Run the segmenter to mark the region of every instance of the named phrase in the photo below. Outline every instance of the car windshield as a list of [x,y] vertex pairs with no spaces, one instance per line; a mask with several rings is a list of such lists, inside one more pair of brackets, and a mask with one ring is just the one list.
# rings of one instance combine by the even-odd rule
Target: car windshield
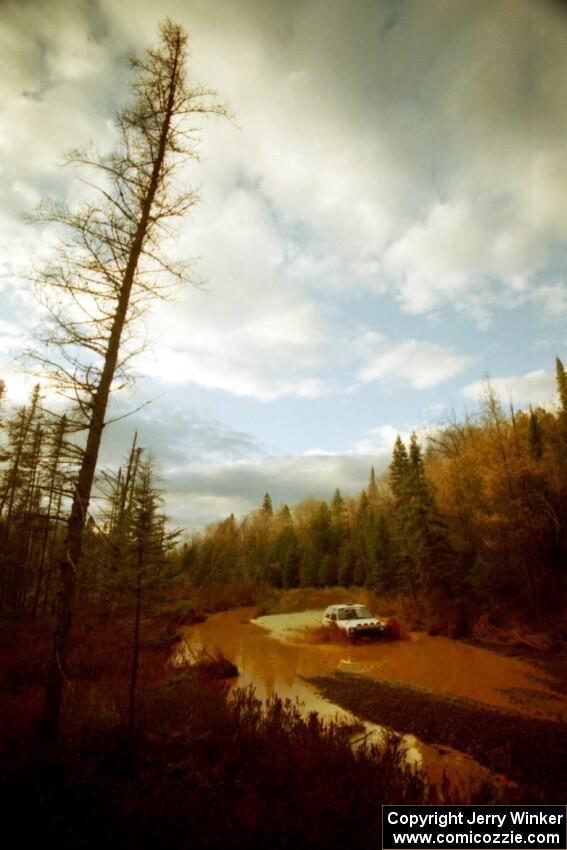
[[351,619],[364,619],[371,618],[372,616],[369,610],[364,606],[358,606],[351,608],[339,609],[338,614],[338,618],[342,620]]

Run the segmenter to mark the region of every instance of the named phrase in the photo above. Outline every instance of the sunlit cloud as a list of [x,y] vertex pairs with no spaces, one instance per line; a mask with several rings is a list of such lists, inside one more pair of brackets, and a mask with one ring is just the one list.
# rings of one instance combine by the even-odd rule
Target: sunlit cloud
[[409,339],[393,345],[389,345],[381,350],[381,341],[378,341],[377,350],[358,371],[357,378],[362,385],[377,382],[384,384],[405,384],[417,389],[424,389],[435,386],[454,376],[471,362],[471,357],[456,352],[451,347],[441,346],[434,343]]
[[[551,405],[555,400],[556,395],[555,376],[541,368],[522,375],[490,378],[489,383],[493,390],[502,401],[519,405],[535,404],[544,405]],[[488,380],[472,382],[463,388],[463,394],[466,398],[479,402],[486,394],[488,386]]]
[[[139,329],[153,344],[135,363],[140,385],[164,394],[182,424],[166,445],[167,415],[161,408],[139,423],[166,458],[167,474],[195,461],[192,445],[200,446],[209,465],[233,464],[231,481],[252,473],[237,463],[252,462],[260,491],[271,474],[285,481],[297,474],[299,487],[281,486],[286,499],[311,493],[300,464],[324,487],[360,485],[366,452],[386,462],[394,433],[454,406],[477,399],[483,373],[518,375],[492,381],[500,394],[523,404],[554,396],[548,352],[565,346],[567,212],[565,139],[567,135],[567,55],[564,50],[567,22],[552,2],[505,0],[495,4],[445,0],[434,4],[400,3],[254,0],[205,4],[197,0],[78,3],[73,0],[6,0],[0,37],[0,184],[0,370],[14,399],[23,402],[35,379],[18,374],[15,356],[39,316],[25,274],[47,255],[58,234],[22,220],[44,196],[72,202],[85,196],[75,171],[58,165],[65,150],[91,142],[106,150],[114,144],[113,114],[129,98],[127,55],[155,40],[159,21],[168,15],[187,27],[191,38],[190,80],[215,87],[236,113],[238,125],[211,121],[202,127],[201,159],[184,170],[183,182],[200,188],[201,200],[166,246],[174,258],[196,258],[195,275],[206,285],[176,292],[172,302],[155,306]],[[203,517],[254,503],[257,494],[239,495],[236,489],[202,493],[194,514]],[[127,440],[129,421],[104,437],[114,463]],[[260,405],[284,425],[274,446],[264,419],[262,439],[257,434]],[[338,411],[346,411],[343,435],[332,431]],[[532,335],[514,335],[508,326],[515,320]],[[204,406],[194,422],[193,395]],[[292,458],[280,468],[270,455]],[[381,421],[370,421],[369,410],[380,409]]]

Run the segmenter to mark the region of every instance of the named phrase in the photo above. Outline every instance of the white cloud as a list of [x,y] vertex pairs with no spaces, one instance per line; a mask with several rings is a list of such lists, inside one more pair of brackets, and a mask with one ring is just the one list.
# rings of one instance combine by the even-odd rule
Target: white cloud
[[194,383],[207,388],[222,389],[237,395],[269,400],[286,396],[316,398],[333,390],[334,384],[320,375],[331,341],[325,321],[315,302],[285,276],[283,265],[285,242],[272,221],[269,209],[260,195],[237,189],[226,197],[220,210],[205,204],[192,222],[183,229],[176,250],[197,253],[203,257],[198,269],[207,279],[206,290],[188,290],[173,303],[157,306],[149,322],[150,336],[159,341],[154,356],[145,358],[139,367],[142,372],[167,383]]
[[26,339],[25,334],[20,325],[1,319],[0,320],[0,352],[7,352],[17,348],[20,343]]
[[6,388],[6,398],[13,404],[25,404],[28,400],[33,387],[37,383],[37,379],[25,371],[21,364],[16,361],[15,356],[18,351],[29,342],[29,338],[19,323],[0,319],[0,379],[4,381]]
[[179,469],[167,479],[167,508],[173,518],[188,525],[200,526],[233,512],[239,516],[260,506],[264,493],[269,492],[275,505],[287,504],[292,505],[309,496],[329,500],[337,486],[346,495],[354,495],[367,485],[370,467],[373,463],[378,473],[387,467],[388,459],[386,455],[368,455],[350,453],[333,455],[322,454],[243,460],[227,464],[190,464]]
[[[71,173],[58,171],[55,164],[65,149],[91,140],[105,146],[112,137],[109,119],[113,109],[127,99],[125,52],[156,40],[157,22],[168,14],[187,26],[192,38],[191,81],[210,83],[232,104],[242,128],[210,122],[203,134],[203,162],[187,171],[188,182],[203,184],[203,201],[184,224],[173,251],[182,256],[200,256],[199,272],[209,281],[207,292],[190,291],[175,304],[158,307],[147,322],[157,350],[141,362],[139,370],[168,384],[194,384],[266,401],[284,397],[317,398],[338,389],[331,376],[354,366],[359,384],[404,384],[426,390],[457,374],[470,361],[439,338],[420,343],[413,325],[401,342],[390,329],[358,341],[355,297],[393,295],[402,309],[417,316],[451,307],[483,321],[495,310],[526,302],[552,317],[567,309],[560,271],[538,288],[534,283],[564,245],[567,196],[564,191],[567,83],[564,22],[551,3],[505,0],[497,4],[442,1],[432,4],[358,2],[355,6],[319,0],[283,4],[276,0],[205,4],[197,0],[147,0],[78,4],[70,0],[5,2],[0,81],[4,125],[0,140],[0,236],[5,288],[25,266],[40,236],[14,218],[46,194],[77,197]],[[342,349],[332,342],[339,326]]]
[[567,315],[567,283],[560,281],[557,281],[539,286],[532,294],[532,300],[541,305],[543,309],[545,317],[549,319],[555,319]]
[[[527,225],[557,233],[565,216],[565,199],[558,176],[566,167],[562,144],[567,122],[559,107],[565,94],[564,24],[549,2],[535,10],[531,0],[504,0],[497,4],[468,4],[445,0],[436,4],[406,4],[395,9],[387,3],[359,2],[356,9],[319,0],[284,5],[268,1],[207,6],[195,0],[146,1],[82,5],[65,0],[35,3],[7,3],[3,103],[10,99],[7,158],[19,160],[18,151],[26,149],[26,172],[34,162],[35,176],[49,172],[69,141],[106,138],[107,100],[126,95],[123,52],[155,40],[158,21],[168,14],[186,25],[192,37],[192,78],[214,85],[235,107],[242,130],[229,136],[208,127],[203,147],[208,159],[202,173],[206,189],[221,198],[228,177],[246,173],[270,201],[282,224],[301,225],[296,272],[310,276],[335,268],[321,283],[346,287],[359,284],[381,291],[380,257],[385,246],[415,237],[412,227],[428,220],[432,196],[447,198],[449,206],[482,198],[469,219],[473,230],[483,224],[487,208],[504,200],[512,208],[524,210]],[[417,294],[401,291],[403,303],[415,310]],[[430,221],[425,235],[438,243],[441,234]],[[434,296],[422,295],[421,310],[440,297],[437,283]],[[462,292],[464,285],[449,276],[444,281]],[[504,257],[496,266],[524,265]],[[37,94],[36,101],[22,95],[22,90]],[[534,33],[544,33],[545,50]],[[401,248],[393,253],[405,263]],[[503,225],[495,235],[505,237]]]
[[[370,429],[346,451],[331,452],[313,449],[302,454],[276,457],[245,458],[221,465],[213,463],[192,463],[179,467],[168,476],[167,498],[169,512],[180,522],[199,527],[230,513],[241,516],[259,506],[265,492],[269,492],[275,505],[286,503],[291,506],[308,497],[329,500],[337,486],[344,495],[357,495],[368,483],[370,469],[373,465],[378,476],[386,471],[390,463],[393,445],[398,435],[408,444],[411,433],[388,424]],[[430,430],[421,427],[414,429],[420,441],[424,442]]]
[[386,350],[369,353],[367,360],[361,367],[357,374],[358,381],[362,384],[377,382],[384,384],[408,384],[416,389],[426,389],[437,385],[454,376],[471,362],[471,358],[455,352],[453,348],[429,342],[408,339],[389,346]]
[[398,435],[406,442],[409,438],[409,433],[397,429],[391,425],[387,424],[368,430],[363,438],[356,441],[353,445],[353,450],[356,454],[367,455],[376,455],[382,458],[390,458],[394,444]]
[[415,223],[390,246],[385,256],[385,267],[394,278],[394,289],[404,309],[412,313],[425,313],[449,304],[461,310],[472,310],[477,318],[484,318],[490,308],[498,305],[504,290],[509,306],[511,297],[518,300],[527,289],[529,280],[546,257],[547,240],[524,220],[521,212],[508,204],[498,207],[490,200],[481,205],[465,201],[436,203],[422,222]]
[[[555,380],[554,376],[543,369],[539,369],[517,376],[490,378],[490,384],[502,401],[523,405],[529,404],[546,405],[554,401],[556,393]],[[478,402],[485,395],[487,386],[486,381],[476,381],[466,385],[463,389],[464,396]]]

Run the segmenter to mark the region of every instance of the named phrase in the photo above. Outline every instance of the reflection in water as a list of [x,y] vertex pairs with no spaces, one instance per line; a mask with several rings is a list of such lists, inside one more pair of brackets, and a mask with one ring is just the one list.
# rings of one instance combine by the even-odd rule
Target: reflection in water
[[[529,677],[534,671],[525,662],[500,656],[482,649],[444,638],[412,633],[410,641],[362,643],[355,645],[312,644],[302,643],[297,630],[320,623],[321,611],[312,611],[262,617],[250,623],[254,608],[245,608],[214,615],[205,622],[184,629],[184,637],[194,651],[205,647],[210,651],[217,649],[238,666],[239,674],[233,685],[239,687],[253,685],[259,698],[264,699],[276,692],[283,699],[299,700],[307,711],[317,711],[321,716],[353,719],[352,715],[319,696],[304,679],[328,674],[338,670],[357,673],[376,678],[409,683],[495,705],[511,707],[501,689],[534,687]],[[487,775],[487,771],[464,754],[443,747],[443,752],[408,735],[403,738],[409,762],[423,765],[432,782],[440,782],[445,770],[451,782],[465,790],[469,782]],[[384,733],[380,727],[365,724],[375,741]]]

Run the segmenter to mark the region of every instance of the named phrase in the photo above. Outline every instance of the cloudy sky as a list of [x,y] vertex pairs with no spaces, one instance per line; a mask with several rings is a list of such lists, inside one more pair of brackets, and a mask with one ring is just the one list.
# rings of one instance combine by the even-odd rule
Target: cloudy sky
[[191,40],[190,79],[215,88],[237,116],[238,124],[209,121],[202,131],[202,162],[193,166],[202,201],[180,227],[179,253],[199,259],[198,269],[208,286],[177,293],[175,303],[158,306],[145,323],[154,346],[137,364],[137,392],[114,403],[121,412],[154,398],[140,413],[107,429],[103,461],[114,464],[137,426],[142,444],[154,447],[168,485],[168,509],[176,521],[195,527],[232,510],[239,514],[258,504],[267,489],[277,503],[313,496],[329,497],[336,486],[353,493],[365,483],[371,462],[384,469],[396,433],[437,426],[451,412],[473,411],[486,374],[500,393],[519,407],[553,399],[553,356],[567,357],[567,9],[554,0],[154,0],[0,0],[0,371],[13,401],[24,399],[30,380],[16,370],[15,358],[38,316],[23,275],[49,248],[51,235],[24,223],[23,216],[45,195],[72,201],[78,190],[74,173],[57,166],[65,150],[91,142],[104,146],[112,136],[112,115],[128,98],[127,55],[155,41],[159,22],[167,14],[187,28]]

